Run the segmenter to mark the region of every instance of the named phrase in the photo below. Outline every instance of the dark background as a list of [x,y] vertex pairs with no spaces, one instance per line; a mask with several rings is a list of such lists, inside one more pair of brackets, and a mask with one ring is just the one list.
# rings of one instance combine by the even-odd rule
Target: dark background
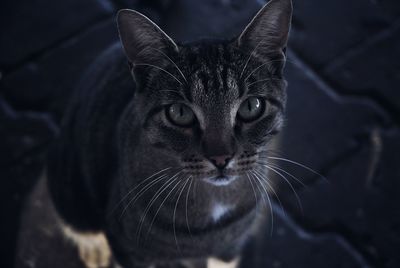
[[[400,1],[393,0],[293,0],[295,8],[286,75],[289,85],[288,113],[281,155],[307,165],[326,176],[328,183],[306,169],[282,162],[282,166],[309,186],[305,187],[296,186],[304,211],[299,210],[293,192],[283,186],[280,195],[286,214],[275,205],[274,230],[271,236],[267,230],[261,239],[247,248],[245,267],[275,268],[294,267],[320,268],[339,267],[400,267],[400,15]],[[82,73],[101,51],[117,39],[115,12],[120,8],[130,7],[144,12],[176,40],[186,41],[206,37],[231,37],[238,34],[264,2],[260,0],[173,0],[169,1],[107,0],[20,0],[16,1],[1,1],[0,8],[0,192],[1,200],[0,267],[12,267],[20,214],[24,199],[36,181],[43,167],[46,151],[55,136],[69,97]]]

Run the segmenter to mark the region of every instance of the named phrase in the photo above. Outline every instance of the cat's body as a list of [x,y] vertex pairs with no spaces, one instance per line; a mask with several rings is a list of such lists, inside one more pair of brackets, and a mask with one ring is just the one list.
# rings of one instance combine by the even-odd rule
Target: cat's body
[[[177,45],[145,17],[133,11],[120,11],[118,22],[123,48],[117,44],[104,53],[84,77],[63,123],[61,134],[49,157],[48,172],[50,192],[55,206],[65,225],[76,233],[105,233],[115,257],[125,267],[148,267],[165,263],[180,263],[203,260],[211,257],[236,264],[243,245],[265,215],[262,207],[256,205],[256,199],[265,197],[257,193],[265,191],[265,185],[261,185],[262,171],[258,169],[266,154],[266,147],[280,127],[285,99],[285,83],[282,77],[284,54],[290,22],[291,2],[284,0],[275,0],[261,11],[238,39],[227,41],[203,41],[191,44]],[[266,33],[258,33],[264,26]],[[130,62],[128,69],[125,54]]]
[[[62,133],[56,149],[50,155],[48,173],[50,180],[54,203],[61,216],[67,220],[66,225],[73,226],[77,233],[103,232],[108,224],[118,224],[123,207],[114,208],[119,204],[117,199],[109,206],[115,206],[108,210],[104,201],[108,199],[112,185],[110,181],[115,179],[116,162],[117,155],[115,142],[117,131],[117,123],[133,95],[135,86],[131,78],[125,57],[119,44],[116,44],[106,52],[85,77],[90,80],[84,80],[85,90],[79,91],[68,115],[65,119]],[[243,212],[239,207],[247,204],[240,204],[236,207],[228,207],[233,202],[226,198],[222,201],[215,197],[230,193],[233,198],[243,195],[250,196],[249,206],[255,206],[252,188],[248,187],[243,191],[233,193],[222,187],[218,187],[204,195],[194,196],[193,191],[202,192],[202,185],[198,185],[196,190],[192,184],[190,199],[188,205],[188,217],[190,233],[186,224],[186,212],[177,214],[175,220],[179,252],[176,244],[174,233],[158,229],[157,222],[153,223],[152,230],[154,236],[163,236],[170,244],[144,243],[137,245],[136,239],[126,238],[121,234],[114,239],[119,240],[116,244],[127,244],[131,250],[129,256],[138,260],[146,256],[146,263],[156,260],[177,259],[185,255],[188,259],[210,256],[231,260],[236,257],[241,246],[248,235],[243,229],[251,230],[250,225],[254,222],[255,210],[247,209]],[[173,211],[165,209],[160,216],[165,213],[166,228],[171,228]],[[146,238],[152,216],[143,223],[142,232]],[[190,210],[193,203],[201,203],[203,209],[197,211],[193,216]],[[181,195],[180,209],[186,209],[186,193]],[[233,245],[226,254],[220,245]],[[127,193],[118,193],[119,188],[114,186],[115,196],[122,196]],[[222,205],[226,205],[226,213],[216,211],[219,205],[223,211]],[[114,79],[118,79],[120,87],[116,90]],[[229,215],[228,222],[222,221],[225,214]],[[170,202],[175,202],[176,198],[171,195]],[[148,202],[151,197],[143,198],[143,202]],[[161,203],[155,203],[153,208],[157,208]],[[129,223],[136,227],[140,223]],[[118,226],[114,230],[119,230],[124,226]],[[65,173],[66,170],[73,172],[72,174]],[[150,235],[148,241],[154,241]],[[107,216],[112,219],[108,223]],[[102,107],[100,112],[97,107]],[[125,217],[131,217],[128,213]],[[92,148],[97,148],[99,152]]]

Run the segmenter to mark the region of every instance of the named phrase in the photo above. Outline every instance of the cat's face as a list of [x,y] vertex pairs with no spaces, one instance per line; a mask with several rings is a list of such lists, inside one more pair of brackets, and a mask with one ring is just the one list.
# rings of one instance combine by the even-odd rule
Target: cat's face
[[192,226],[204,226],[208,224],[207,213],[216,218],[214,204],[223,204],[227,207],[253,208],[254,200],[252,185],[248,180],[261,171],[268,143],[282,126],[286,84],[282,76],[285,58],[284,54],[290,25],[291,11],[290,1],[275,0],[263,8],[238,38],[230,41],[203,41],[196,43],[178,45],[156,26],[141,14],[126,10],[120,12],[118,19],[120,34],[123,46],[130,63],[137,87],[134,99],[125,113],[120,131],[123,186],[122,197],[134,187],[145,188],[141,201],[134,201],[136,206],[142,206],[142,214],[147,212],[143,205],[152,205],[152,199],[158,195],[162,197],[154,201],[156,209],[165,196],[165,216],[168,215],[168,204],[179,213],[180,205],[176,205],[174,195],[189,194],[189,185],[198,184],[197,197],[187,197],[201,201],[191,207],[196,211],[197,219],[190,219]]
[[203,180],[215,186],[225,186],[237,179],[244,176],[258,164],[259,152],[264,151],[267,143],[281,127],[285,97],[285,84],[280,71],[283,59],[282,54],[276,57],[277,64],[266,62],[255,57],[249,58],[249,54],[237,47],[235,42],[204,43],[179,46],[179,53],[170,53],[164,64],[160,65],[164,70],[158,70],[150,77],[137,97],[134,105],[140,108],[143,114],[141,118],[143,129],[141,136],[145,136],[148,147],[166,152],[175,160],[173,165],[182,168],[182,173],[197,180]]

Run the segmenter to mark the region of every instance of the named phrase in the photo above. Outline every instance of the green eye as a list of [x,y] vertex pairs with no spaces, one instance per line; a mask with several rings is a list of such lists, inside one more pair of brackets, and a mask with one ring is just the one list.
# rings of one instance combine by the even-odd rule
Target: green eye
[[241,105],[238,111],[238,117],[243,121],[248,122],[253,121],[259,118],[262,114],[264,110],[265,102],[262,98],[253,97],[249,97],[251,98],[246,99]]
[[186,105],[179,103],[175,104],[173,104],[168,107],[167,107],[166,111],[167,117],[173,124],[183,127],[187,127],[191,126],[194,122],[195,120],[195,116],[192,110]]

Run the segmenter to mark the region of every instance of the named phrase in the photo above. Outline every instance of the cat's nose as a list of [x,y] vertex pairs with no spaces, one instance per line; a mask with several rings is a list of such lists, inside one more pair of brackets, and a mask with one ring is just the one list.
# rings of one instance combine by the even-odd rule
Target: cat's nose
[[231,159],[232,159],[232,156],[230,155],[220,155],[218,156],[210,156],[209,158],[212,163],[219,169],[222,169],[226,167]]

